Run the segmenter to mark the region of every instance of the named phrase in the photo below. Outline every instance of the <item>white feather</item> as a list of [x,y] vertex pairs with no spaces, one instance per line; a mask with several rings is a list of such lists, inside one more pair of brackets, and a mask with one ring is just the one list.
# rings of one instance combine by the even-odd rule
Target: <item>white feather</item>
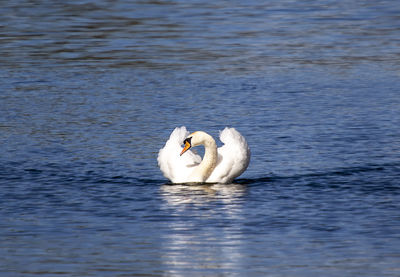
[[193,170],[202,160],[200,156],[190,149],[185,155],[179,156],[183,148],[181,146],[184,140],[189,134],[185,126],[181,127],[176,127],[171,134],[169,139],[165,144],[164,148],[160,149],[158,156],[158,164],[163,174],[166,178],[170,180],[174,183],[184,183],[190,174]]
[[245,139],[238,131],[233,128],[226,127],[220,134],[220,139],[224,144],[222,147],[218,148],[218,160],[217,165],[211,175],[207,180],[207,182],[216,183],[229,183],[234,179],[242,174],[247,168],[249,164],[250,160],[250,150],[247,143]]

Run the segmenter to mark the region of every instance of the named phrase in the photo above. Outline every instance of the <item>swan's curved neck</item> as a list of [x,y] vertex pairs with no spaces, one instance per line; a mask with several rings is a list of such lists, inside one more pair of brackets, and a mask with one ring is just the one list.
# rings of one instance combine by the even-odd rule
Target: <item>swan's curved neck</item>
[[205,153],[201,163],[199,165],[193,172],[190,179],[194,182],[205,182],[211,174],[215,168],[216,167],[218,158],[217,147],[215,140],[210,136],[208,135],[204,140],[202,144],[204,145],[205,149]]

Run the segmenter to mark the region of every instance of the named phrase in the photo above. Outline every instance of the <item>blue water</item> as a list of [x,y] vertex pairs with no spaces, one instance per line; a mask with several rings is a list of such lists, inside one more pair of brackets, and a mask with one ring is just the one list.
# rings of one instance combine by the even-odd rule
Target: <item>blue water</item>
[[[400,5],[395,1],[221,1],[20,1],[0,3],[0,276],[374,276],[400,276]],[[236,127],[247,139],[253,155],[248,170],[231,185],[171,185],[162,175],[157,166],[157,154],[174,128],[183,125],[191,131],[204,130],[215,136],[226,126]]]

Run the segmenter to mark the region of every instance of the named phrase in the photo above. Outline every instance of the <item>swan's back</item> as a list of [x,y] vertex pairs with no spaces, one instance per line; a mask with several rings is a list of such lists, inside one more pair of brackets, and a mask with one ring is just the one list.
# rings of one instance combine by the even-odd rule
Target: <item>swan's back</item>
[[245,139],[238,131],[233,128],[226,127],[220,134],[220,139],[224,144],[222,147],[218,148],[218,161],[216,167],[210,176],[207,180],[207,182],[211,182],[228,183],[243,173],[247,168],[249,164],[250,160],[250,150],[247,143]]
[[186,182],[188,177],[192,171],[194,167],[198,165],[201,161],[201,157],[190,150],[184,155],[180,156],[182,149],[181,145],[184,140],[190,133],[186,130],[186,127],[182,126],[174,129],[164,147],[159,151],[158,158],[158,164],[164,176],[170,180],[174,183],[182,183]]

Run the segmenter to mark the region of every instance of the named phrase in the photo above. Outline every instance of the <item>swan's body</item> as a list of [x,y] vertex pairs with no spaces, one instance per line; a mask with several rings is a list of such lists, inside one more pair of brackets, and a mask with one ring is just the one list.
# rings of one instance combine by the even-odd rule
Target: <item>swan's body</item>
[[[225,144],[218,149],[214,139],[207,133],[200,131],[190,134],[184,126],[176,128],[171,134],[169,139],[165,144],[164,148],[160,149],[158,156],[158,164],[164,176],[174,183],[228,183],[243,173],[246,169],[250,160],[250,151],[246,141],[242,135],[233,128],[225,128],[220,134],[220,140]],[[203,159],[189,148],[204,144],[205,152]],[[182,143],[185,143],[185,148],[181,148]]]

